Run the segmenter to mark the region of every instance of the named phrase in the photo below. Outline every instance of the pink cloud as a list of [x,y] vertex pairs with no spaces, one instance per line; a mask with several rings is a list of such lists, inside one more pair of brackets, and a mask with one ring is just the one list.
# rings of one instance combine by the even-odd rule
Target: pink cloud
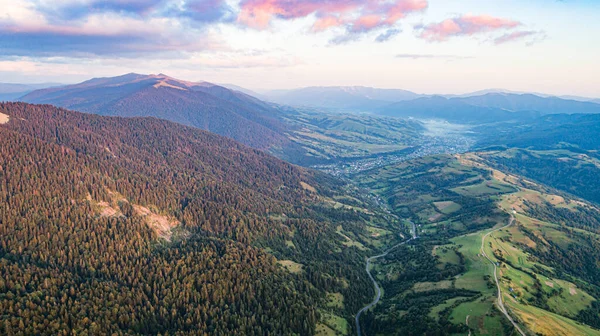
[[387,10],[387,14],[386,23],[393,24],[399,20],[405,17],[407,13],[410,13],[416,11],[422,11],[428,8],[428,1],[398,1],[392,6]]
[[342,26],[345,22],[341,18],[334,16],[326,16],[324,17],[318,18],[313,25],[313,31],[318,32],[320,32],[328,29],[332,27],[337,27]]
[[373,14],[369,14],[360,17],[356,19],[356,20],[352,22],[352,31],[366,31],[371,30],[382,25],[382,19],[379,15]]
[[522,25],[520,22],[507,19],[493,17],[488,15],[479,15],[479,16],[467,14],[455,18],[447,19],[441,22],[418,27],[422,30],[419,36],[424,39],[433,42],[445,41],[454,36],[469,36],[482,33],[515,28]]
[[314,14],[317,18],[311,29],[316,32],[335,27],[342,27],[352,32],[363,32],[386,27],[390,27],[409,14],[425,10],[428,6],[428,0],[396,0],[391,2],[387,0],[371,0],[367,1],[355,0],[310,0],[306,1],[296,0],[242,0],[241,5],[241,11],[238,16],[238,23],[257,29],[266,29],[275,18],[288,20],[307,17]]
[[528,37],[539,35],[539,33],[535,31],[516,31],[514,32],[505,34],[495,39],[494,42],[497,45],[524,39]]

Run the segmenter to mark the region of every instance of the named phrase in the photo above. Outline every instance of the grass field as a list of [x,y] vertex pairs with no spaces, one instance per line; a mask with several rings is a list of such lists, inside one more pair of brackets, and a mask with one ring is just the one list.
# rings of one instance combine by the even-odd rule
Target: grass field
[[278,263],[279,264],[285,269],[291,273],[298,273],[302,272],[303,268],[303,265],[295,262],[291,260],[279,260]]
[[341,317],[325,311],[320,311],[321,319],[320,325],[321,324],[327,328],[321,328],[326,332],[319,335],[348,335],[350,329],[347,320]]
[[339,334],[333,329],[326,325],[322,323],[318,323],[317,322],[315,335],[318,336],[335,336]]
[[460,194],[464,196],[472,196],[474,197],[490,195],[497,195],[514,192],[516,189],[512,186],[502,183],[498,181],[484,181],[484,182],[477,184],[459,187],[451,189],[451,190]]
[[415,283],[412,289],[413,291],[418,292],[422,292],[435,290],[440,289],[446,289],[451,288],[453,284],[452,281],[448,280],[442,280],[444,281],[436,282],[423,282]]
[[327,301],[327,305],[325,305],[329,308],[336,308],[343,309],[344,307],[344,297],[342,294],[338,293],[327,293],[327,298],[326,296]]
[[433,255],[438,257],[440,262],[440,267],[444,267],[445,264],[449,264],[458,265],[460,262],[460,258],[455,249],[454,246],[436,246],[432,252]]
[[441,201],[439,202],[433,202],[433,204],[437,209],[439,211],[445,214],[450,214],[460,210],[461,206],[458,204],[452,201]]
[[456,323],[465,323],[468,315],[469,317],[469,327],[475,330],[477,335],[503,335],[504,333],[502,321],[505,318],[498,312],[494,306],[492,297],[487,297],[473,301],[461,304],[453,310],[449,321]]
[[507,302],[507,304],[514,313],[524,322],[525,326],[535,334],[544,335],[559,335],[563,336],[580,335],[600,335],[600,331],[591,328],[570,319],[541,309],[533,306],[517,304]]

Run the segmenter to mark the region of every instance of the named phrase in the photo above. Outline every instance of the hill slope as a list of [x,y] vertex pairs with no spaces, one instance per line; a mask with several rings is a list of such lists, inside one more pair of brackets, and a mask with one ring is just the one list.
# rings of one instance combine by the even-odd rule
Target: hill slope
[[[398,239],[390,235],[372,238],[365,226],[374,223],[380,227],[391,226],[364,203],[341,190],[341,184],[320,174],[304,170],[226,138],[159,119],[107,117],[73,112],[46,105],[1,103],[0,112],[10,119],[0,126],[0,276],[0,334],[8,334],[17,329],[29,334],[84,332],[92,334],[186,334],[203,333],[219,335],[313,334],[317,327],[325,328],[326,316],[343,321],[351,320],[353,312],[371,297],[370,284],[363,270],[364,255],[378,246]],[[327,309],[327,316],[320,313],[329,292],[345,300],[343,305]]]
[[256,98],[206,82],[195,83],[178,80],[165,75],[150,75],[129,74],[117,77],[92,79],[79,84],[33,91],[20,99],[25,102],[47,104],[103,115],[131,117],[136,116],[151,116],[193,126],[229,137],[256,148],[266,149],[272,146],[282,146],[288,142],[283,134],[285,126],[276,119],[277,112]]

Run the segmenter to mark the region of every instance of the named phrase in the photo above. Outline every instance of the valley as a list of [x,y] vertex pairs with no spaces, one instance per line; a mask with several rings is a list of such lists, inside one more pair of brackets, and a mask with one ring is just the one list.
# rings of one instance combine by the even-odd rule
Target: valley
[[413,240],[417,238],[416,233],[416,229],[413,224],[413,228],[411,230],[411,238],[389,248],[382,254],[375,256],[368,257],[366,264],[365,269],[369,277],[372,282],[376,292],[375,297],[372,302],[367,305],[359,310],[355,317],[356,331],[357,329],[357,335],[362,335],[361,330],[360,317],[362,313],[370,309],[378,303],[381,297],[381,289],[374,278],[370,271],[372,262],[384,257],[388,255],[390,251]]
[[[600,273],[595,266],[600,245],[600,213],[595,179],[600,167],[593,132],[599,121],[595,115],[520,115],[507,111],[481,119],[382,116],[376,113],[338,113],[311,107],[292,107],[270,103],[209,83],[180,81],[166,75],[127,75],[116,79],[104,78],[65,88],[53,88],[30,93],[28,99],[61,104],[77,101],[90,115],[43,105],[2,103],[0,130],[6,140],[0,170],[4,199],[16,195],[5,209],[26,209],[23,216],[4,212],[0,258],[4,271],[0,290],[2,309],[13,312],[3,317],[5,331],[26,321],[32,333],[44,323],[36,315],[20,313],[15,307],[40,303],[56,323],[47,329],[137,333],[191,331],[192,324],[207,333],[232,334],[351,335],[411,335],[434,334],[469,335],[600,335]],[[203,123],[214,113],[223,113],[206,106],[176,110],[168,118],[181,124],[145,116],[164,117],[165,106],[145,103],[138,95],[150,95],[159,100],[181,99],[190,106],[202,100],[238,115]],[[103,96],[87,90],[108,85],[124,89],[106,106]],[[98,317],[75,323],[75,299]],[[118,306],[127,318],[100,312],[100,306]],[[158,288],[145,286],[141,263],[151,279],[165,285]],[[141,301],[128,305],[127,296],[136,296],[154,309],[141,309]],[[73,242],[99,247],[75,252]],[[167,288],[176,288],[187,297],[181,302]],[[80,288],[64,300],[59,294],[66,289]],[[56,278],[57,286],[45,285],[44,277]],[[50,294],[32,301],[31,294],[41,291]],[[100,285],[108,288],[100,298],[94,293]],[[40,195],[55,200],[49,204],[39,203]],[[64,317],[50,306],[58,302]],[[61,228],[64,222],[71,223],[68,232]],[[80,233],[93,226],[93,235]],[[58,252],[67,245],[68,257]],[[20,173],[23,162],[32,167]],[[200,127],[234,139],[202,131]],[[259,320],[248,317],[258,312]],[[124,239],[134,243],[122,246]]]
[[312,167],[338,177],[342,177],[347,176],[371,169],[400,162],[433,155],[462,153],[466,152],[475,144],[476,140],[469,131],[467,126],[449,123],[436,120],[411,120],[412,122],[421,124],[421,132],[411,144],[404,149],[396,152],[386,152],[380,153],[369,151],[367,157],[357,158],[345,158],[335,163],[314,165]]
[[[579,281],[536,257],[527,237],[537,230],[529,223],[538,222],[523,203],[524,198],[534,200],[534,195],[541,195],[536,202],[550,206],[564,206],[572,211],[587,211],[588,205],[579,210],[580,202],[537,191],[538,185],[531,185],[515,176],[503,174],[488,167],[478,157],[469,154],[424,161],[416,165],[394,168],[388,167],[377,170],[378,174],[386,174],[388,183],[382,185],[379,178],[367,177],[368,173],[359,174],[359,178],[374,187],[377,193],[396,202],[397,213],[403,213],[417,223],[421,238],[403,250],[405,256],[399,252],[380,261],[375,269],[375,276],[382,284],[384,295],[378,306],[366,314],[365,327],[373,334],[402,333],[402,326],[418,321],[429,330],[440,328],[446,333],[460,334],[475,333],[511,334],[511,321],[502,314],[514,319],[520,334],[536,333],[558,335],[586,334],[595,336],[600,333],[573,320],[580,319],[583,311],[592,308],[591,302],[598,300],[576,286]],[[434,193],[420,191],[413,196],[403,194],[412,190],[410,184],[417,170],[427,162],[427,174],[418,178],[424,181],[436,181],[434,173],[446,171],[457,176],[450,181],[439,180]],[[433,263],[435,272],[409,266],[407,256],[417,258],[416,250],[434,257],[427,262]],[[464,199],[473,197],[492,206],[488,211],[469,205],[470,213],[461,213],[459,209],[476,200]],[[458,190],[462,196],[455,196],[442,190]],[[395,185],[404,185],[402,191],[388,188]],[[433,205],[440,216],[432,216],[430,210]],[[558,307],[574,307],[573,311],[567,312]],[[564,239],[574,239],[564,231]],[[405,331],[414,332],[414,325]],[[396,172],[404,172],[394,179]],[[533,320],[531,316],[545,316]],[[557,224],[547,224],[557,228]]]
[[600,336],[600,11],[600,1],[279,0],[0,0],[0,336],[553,336]]

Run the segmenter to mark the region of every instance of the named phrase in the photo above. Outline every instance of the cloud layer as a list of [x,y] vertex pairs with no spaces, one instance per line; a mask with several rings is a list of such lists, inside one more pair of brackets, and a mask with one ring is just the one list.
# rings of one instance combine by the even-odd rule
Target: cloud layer
[[441,22],[416,27],[420,32],[419,37],[431,42],[441,42],[457,36],[470,36],[483,33],[512,29],[522,25],[522,23],[517,21],[485,15],[472,15],[469,14],[447,19]]
[[[228,25],[256,30],[269,30],[275,21],[303,19],[310,21],[310,33],[315,34],[331,30],[335,37],[329,41],[331,45],[350,43],[371,32],[375,42],[388,42],[402,32],[400,22],[409,15],[426,11],[429,6],[428,0],[182,0],[0,0],[4,13],[0,13],[0,56],[58,57],[102,57],[133,58],[149,54],[171,56],[225,48],[224,41],[215,35],[219,25]],[[416,27],[420,38],[433,42],[442,42],[457,36],[471,36],[486,33],[497,33],[490,38],[496,45],[524,39],[536,40],[537,32],[520,29],[524,25],[518,21],[485,15],[472,15],[468,14]]]
[[507,33],[494,39],[494,44],[498,45],[517,41],[526,40],[528,46],[530,46],[546,39],[546,35],[544,32],[536,31],[515,31],[510,33]]
[[210,24],[235,21],[235,16],[224,0],[188,0],[184,1],[164,0],[68,0],[61,1],[39,0],[0,0],[0,6],[10,10],[5,16],[0,16],[0,54],[22,56],[66,56],[77,57],[100,56],[134,57],[150,53],[159,53],[170,54],[203,50],[218,44],[207,34],[207,28]]
[[[296,0],[242,0],[240,6],[241,10],[238,16],[238,23],[256,29],[267,29],[275,19],[289,20],[308,17],[314,15],[316,19],[312,27],[312,32],[319,32],[334,28],[342,28],[349,34],[358,34],[385,28],[390,29],[409,14],[423,11],[429,7],[428,0],[398,0],[394,1],[376,0],[369,1],[347,0],[310,0],[306,1]],[[353,37],[339,37],[340,40],[351,40]],[[385,39],[385,34],[381,39]]]

